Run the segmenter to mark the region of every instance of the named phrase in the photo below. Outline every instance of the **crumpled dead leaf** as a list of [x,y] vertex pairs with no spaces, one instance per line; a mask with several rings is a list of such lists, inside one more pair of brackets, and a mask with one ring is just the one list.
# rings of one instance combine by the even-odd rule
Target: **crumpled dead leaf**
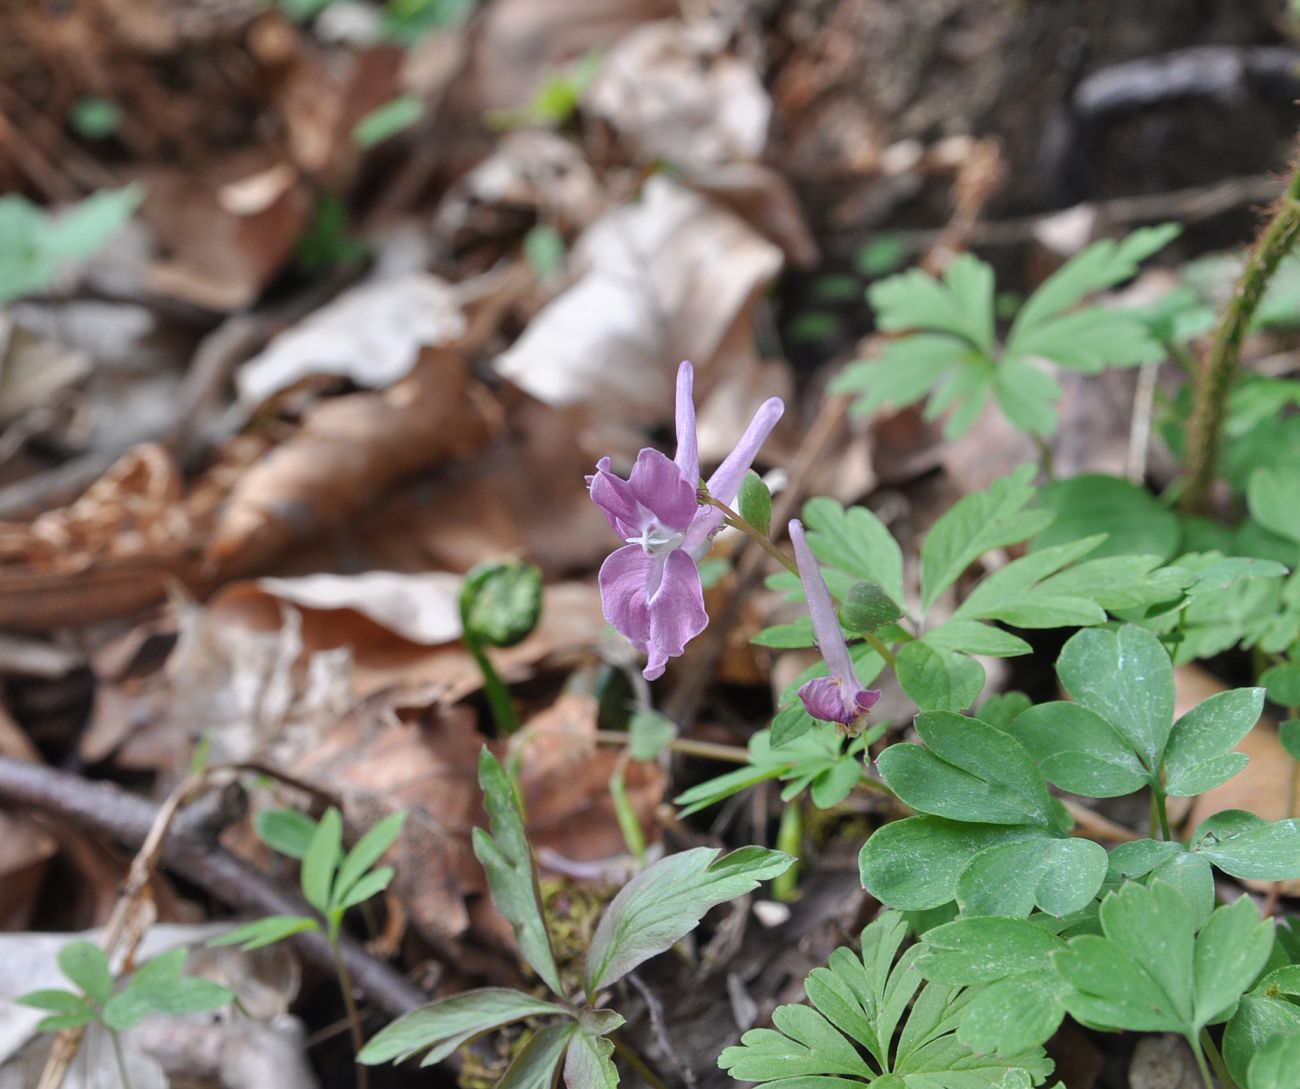
[[264,350],[242,364],[236,378],[240,399],[247,407],[255,407],[306,378],[322,375],[343,376],[359,387],[373,389],[389,387],[408,375],[418,360],[422,349],[450,344],[464,335],[468,325],[454,289],[441,278],[420,271],[370,282],[348,290],[270,342]]
[[747,62],[722,51],[727,34],[720,24],[665,21],[644,25],[630,32],[611,50],[584,96],[584,106],[620,132],[646,160],[664,159],[678,166],[695,167],[757,159],[763,151],[772,110],[771,102],[757,74]]
[[250,305],[291,254],[311,211],[311,196],[305,184],[281,162],[268,162],[266,155],[239,153],[226,161],[210,164],[202,171],[183,173],[174,166],[152,170],[145,175],[147,194],[141,212],[168,256],[154,260],[144,273],[147,285],[158,293],[218,311],[232,311]]
[[[641,445],[642,431],[671,415],[673,379],[678,361],[686,357],[696,363],[700,397],[706,398],[724,378],[733,378],[749,395],[743,403],[727,403],[734,414],[745,419],[774,385],[755,358],[751,330],[752,309],[782,266],[781,252],[741,220],[671,180],[657,176],[647,181],[641,202],[607,213],[582,235],[574,248],[574,266],[585,271],[577,282],[541,310],[513,346],[495,361],[499,373],[550,406],[577,410],[580,442],[592,453],[631,452]],[[770,375],[781,376],[783,369],[767,368]]]
[[293,578],[262,578],[256,585],[277,598],[305,608],[320,610],[354,610],[416,644],[437,645],[459,638],[461,631],[459,597],[462,580],[459,576],[439,572],[411,575],[385,571],[373,571],[350,576],[323,574]]
[[201,504],[181,502],[181,476],[170,454],[159,444],[142,444],[128,452],[70,506],[40,514],[32,523],[0,523],[0,627],[43,631],[69,624],[84,624],[129,613],[161,599],[169,582],[190,580],[199,527],[205,520]]
[[308,407],[299,432],[269,451],[261,461],[238,478],[205,550],[208,562],[228,577],[262,567],[294,541],[337,526],[401,479],[445,461],[468,456],[486,444],[492,429],[492,409],[458,354],[443,349],[426,349],[409,376],[385,390],[340,396]]

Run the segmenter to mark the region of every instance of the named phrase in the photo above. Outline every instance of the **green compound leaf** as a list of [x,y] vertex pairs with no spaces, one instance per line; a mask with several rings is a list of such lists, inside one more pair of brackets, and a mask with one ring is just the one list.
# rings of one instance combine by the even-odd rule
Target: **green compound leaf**
[[866,841],[859,855],[861,883],[874,896],[888,906],[908,911],[922,911],[948,904],[956,898],[958,881],[963,871],[980,852],[997,844],[1043,837],[1044,830],[1035,826],[969,823],[928,816],[918,816],[892,822],[875,831]]
[[524,822],[511,781],[497,760],[485,746],[480,755],[479,778],[491,824],[491,833],[478,827],[473,830],[473,849],[486,873],[493,904],[511,924],[522,956],[556,995],[564,994],[542,911],[533,859],[524,828]]
[[629,747],[632,760],[653,761],[676,739],[678,729],[675,723],[663,715],[648,710],[635,713],[629,724]]
[[1246,754],[1231,751],[1255,725],[1262,711],[1265,690],[1261,688],[1242,688],[1215,694],[1181,717],[1174,725],[1164,757],[1167,794],[1174,796],[1194,796],[1214,788],[1242,770],[1247,762]]
[[668,949],[692,929],[712,906],[753,890],[758,884],[784,872],[794,861],[787,853],[749,846],[720,857],[718,848],[697,848],[663,858],[635,877],[619,892],[601,917],[587,954],[585,985],[589,998],[644,961]]
[[1080,911],[1093,900],[1107,875],[1108,859],[1105,849],[1091,840],[1036,838],[990,847],[976,855],[962,873],[957,884],[957,901],[964,915],[992,915],[1027,918],[1035,907],[1057,917]]
[[897,655],[897,677],[905,692],[923,710],[959,711],[971,706],[983,688],[985,679],[984,669],[979,662],[965,654],[934,645],[928,637],[904,645]]
[[105,953],[97,944],[84,940],[77,940],[69,943],[61,948],[57,956],[57,963],[64,976],[82,990],[89,998],[102,1007],[113,997],[113,979]]
[[1260,680],[1267,690],[1269,700],[1283,707],[1300,707],[1300,664],[1289,662],[1271,667],[1261,675]]
[[818,497],[805,504],[803,514],[810,547],[819,560],[851,577],[850,584],[861,580],[879,585],[894,602],[904,601],[902,580],[903,564],[901,549],[888,530],[875,514],[863,507],[845,508],[831,498]]
[[1211,816],[1199,825],[1192,837],[1191,850],[1207,859],[1220,869],[1235,877],[1260,880],[1288,880],[1300,876],[1300,818],[1268,822],[1251,813],[1237,810],[1227,810]]
[[1159,768],[1172,725],[1174,705],[1173,670],[1168,654],[1155,635],[1133,625],[1126,625],[1116,632],[1097,629],[1081,630],[1066,643],[1058,659],[1057,674],[1067,691],[1075,700],[1110,723],[1141,758],[1149,772]]
[[922,550],[923,606],[928,610],[938,596],[954,582],[974,560],[989,550],[1020,542],[1041,532],[1053,518],[1047,511],[1024,509],[1036,493],[1031,482],[1035,467],[1027,465],[996,481],[985,491],[966,496],[939,519],[926,537]]
[[106,1026],[115,1031],[133,1028],[151,1013],[178,1015],[215,1010],[233,1001],[234,995],[231,991],[209,979],[181,975],[188,950],[177,948],[158,956],[137,970],[130,978],[125,989],[114,996],[104,1007],[103,1021]]
[[1149,887],[1132,882],[1105,897],[1099,919],[1105,936],[1087,935],[1072,939],[1065,950],[1053,954],[1054,964],[1073,989],[1065,1003],[1070,1014],[1085,1024],[1112,1030],[1176,1032],[1189,1038],[1227,1014],[1263,967],[1273,944],[1272,921],[1261,920],[1248,896],[1215,911],[1196,938],[1192,910],[1180,892],[1158,880]]
[[[357,843],[343,860],[333,887],[332,898],[336,907],[344,906],[344,901],[351,901],[348,906],[368,898],[387,885],[387,880],[381,886],[360,899],[351,899],[350,895],[367,875],[371,868],[383,855],[396,840],[406,819],[406,813],[396,812],[377,822]],[[387,875],[391,881],[392,874],[391,869]],[[374,886],[376,882],[370,881],[370,887]]]
[[876,313],[878,327],[887,333],[914,329],[926,329],[951,334],[967,341],[973,347],[988,355],[994,351],[993,272],[987,264],[965,253],[950,264],[941,281],[916,268],[878,282],[868,288],[868,298]]
[[467,575],[460,597],[461,616],[465,634],[478,641],[496,647],[510,647],[520,642],[534,630],[540,617],[542,602],[542,580],[540,570],[532,564],[519,563],[488,563],[475,568]]
[[878,764],[883,779],[902,801],[918,812],[959,821],[1052,827],[1055,815],[1044,777],[1020,742],[987,723],[942,710],[918,714],[915,726],[926,747],[906,744],[893,745],[880,755]]
[[1035,921],[990,917],[961,919],[928,931],[915,968],[927,980],[957,985],[985,984],[964,1010],[956,1038],[981,1053],[1009,1054],[1043,1044],[1055,1033],[1065,1015],[1064,999],[1069,989],[1051,963],[1051,953],[1066,946],[1062,939]]
[[1088,797],[1105,798],[1130,794],[1148,785],[1150,778],[1132,747],[1117,729],[1096,713],[1078,704],[1059,701],[1031,707],[1016,718],[1011,731],[1038,763],[1045,777],[1061,789]]
[[787,784],[780,795],[788,802],[810,787],[814,803],[825,809],[843,800],[861,777],[863,768],[861,758],[866,735],[846,745],[833,731],[818,727],[809,717],[808,729],[778,747],[775,743],[776,728],[756,734],[749,742],[749,764],[690,788],[673,800],[683,808],[678,816],[684,817],[709,807],[757,783],[778,778]]
[[[387,1062],[401,1062],[427,1051],[421,1066],[428,1066],[443,1060],[472,1038],[485,1032],[530,1017],[547,1015],[572,1016],[566,1007],[530,996],[508,988],[484,988],[468,991],[414,1010],[391,1023],[368,1042],[357,1057],[360,1064],[371,1065]],[[562,1026],[571,1032],[576,1025]]]
[[279,808],[262,810],[256,814],[253,821],[254,829],[259,838],[274,850],[289,857],[301,860],[305,855],[317,827],[317,822],[308,816],[296,810]]
[[1251,1061],[1245,1081],[1247,1089],[1287,1089],[1294,1081],[1296,1069],[1300,1069],[1300,1030],[1292,1035],[1270,1040]]
[[725,1049],[718,1062],[736,1080],[793,1088],[873,1085],[878,1089],[996,1089],[1007,1085],[1035,1086],[1049,1074],[1053,1065],[1036,1045],[1000,1056],[980,1054],[959,1040],[956,1031],[972,992],[961,987],[923,981],[914,968],[922,947],[916,946],[898,955],[907,929],[902,915],[891,911],[863,930],[860,955],[844,947],[833,952],[826,967],[813,970],[806,983],[809,1005],[783,1005],[773,1013],[773,1028],[746,1031],[739,1045]]
[[336,870],[342,855],[342,836],[343,826],[341,814],[337,808],[330,807],[317,825],[303,858],[301,870],[301,886],[307,901],[323,915],[329,913],[331,906],[331,895]]
[[247,952],[274,944],[296,934],[321,929],[316,919],[304,916],[276,915],[256,920],[207,942],[211,946],[239,945]]
[[1296,497],[1300,492],[1300,471],[1288,464],[1274,467],[1260,466],[1251,473],[1247,490],[1247,501],[1251,515],[1259,524],[1292,542],[1300,543],[1300,506],[1296,502]]
[[1035,549],[1048,548],[1105,533],[1107,538],[1093,553],[1094,558],[1134,555],[1152,555],[1166,561],[1177,551],[1181,534],[1177,514],[1157,501],[1147,490],[1123,479],[1100,474],[1084,474],[1067,480],[1054,482],[1043,488],[1038,498],[1038,505],[1054,514],[1053,522],[1033,541]]

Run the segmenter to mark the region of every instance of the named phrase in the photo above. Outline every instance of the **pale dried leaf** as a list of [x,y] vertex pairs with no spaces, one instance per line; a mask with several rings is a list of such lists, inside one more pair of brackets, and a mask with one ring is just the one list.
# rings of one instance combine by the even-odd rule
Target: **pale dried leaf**
[[424,348],[450,344],[465,334],[466,322],[453,289],[441,278],[421,272],[363,284],[344,293],[271,341],[266,349],[243,364],[236,375],[239,397],[251,409],[304,379],[324,374],[344,377],[362,388],[379,389],[391,386],[409,374]]

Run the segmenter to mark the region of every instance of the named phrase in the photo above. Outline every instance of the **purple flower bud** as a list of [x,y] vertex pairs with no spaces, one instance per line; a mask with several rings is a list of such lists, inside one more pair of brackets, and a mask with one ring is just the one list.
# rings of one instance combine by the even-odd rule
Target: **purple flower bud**
[[814,556],[807,543],[802,524],[797,520],[791,520],[789,530],[818,648],[830,671],[830,676],[811,679],[799,688],[798,695],[809,714],[816,719],[852,726],[879,701],[880,691],[865,688],[859,680],[836,614],[834,604]]
[[[596,473],[587,478],[591,497],[601,507],[612,528],[628,543],[610,555],[602,566],[599,579],[604,618],[649,658],[643,674],[652,681],[663,674],[668,659],[682,654],[686,643],[705,629],[708,622],[697,565],[723,521],[722,511],[698,504],[699,460],[693,393],[693,367],[684,361],[679,368],[676,390],[677,454],[673,461],[655,449],[642,449],[627,481],[612,473],[608,457],[599,460]],[[763,404],[740,441],[707,483],[711,495],[730,506],[758,451],[782,415],[784,405],[774,397]]]

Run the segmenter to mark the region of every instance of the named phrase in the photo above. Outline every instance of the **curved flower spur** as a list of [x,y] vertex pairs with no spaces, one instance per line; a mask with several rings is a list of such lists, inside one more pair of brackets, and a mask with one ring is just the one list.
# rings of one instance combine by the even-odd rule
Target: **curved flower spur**
[[807,542],[802,524],[798,519],[789,522],[789,531],[818,649],[829,668],[830,676],[810,679],[797,692],[807,712],[816,719],[839,724],[856,733],[861,718],[880,700],[881,691],[866,688],[860,683],[829,592],[816,560]]
[[[676,398],[677,453],[672,460],[658,450],[642,448],[627,481],[611,472],[609,457],[599,460],[596,473],[587,478],[592,499],[601,507],[612,527],[627,544],[613,552],[600,568],[599,583],[605,619],[648,657],[643,676],[652,681],[662,675],[668,659],[682,654],[686,643],[704,630],[708,623],[698,566],[725,517],[721,509],[699,503],[700,473],[691,363],[683,361],[677,375]],[[709,495],[727,505],[733,503],[757,453],[783,414],[785,404],[777,397],[763,403],[737,445],[706,483]]]

